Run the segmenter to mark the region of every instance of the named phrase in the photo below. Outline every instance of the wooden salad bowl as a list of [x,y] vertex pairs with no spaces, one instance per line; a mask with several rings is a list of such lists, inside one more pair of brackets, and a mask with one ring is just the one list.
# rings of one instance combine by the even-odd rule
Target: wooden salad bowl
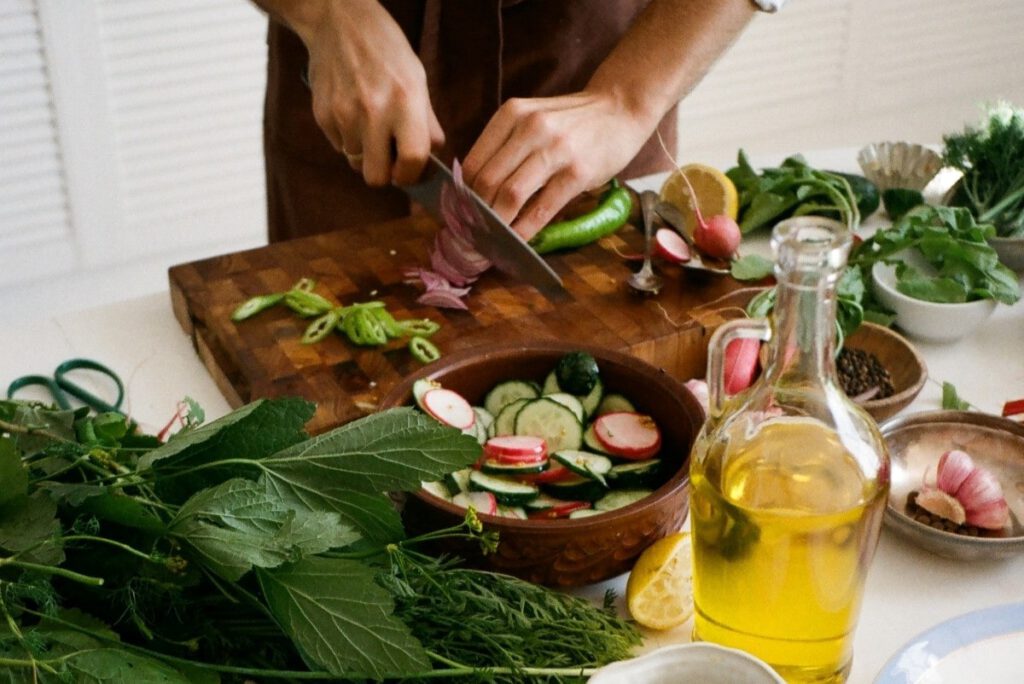
[[[589,352],[597,360],[606,391],[619,393],[629,398],[640,412],[651,415],[663,433],[660,457],[666,461],[667,480],[646,498],[620,509],[580,519],[526,520],[480,515],[485,529],[500,533],[497,552],[484,556],[476,544],[449,544],[439,550],[459,555],[472,565],[510,574],[532,582],[557,587],[582,586],[615,577],[629,570],[641,552],[655,541],[680,529],[688,511],[688,468],[690,448],[703,421],[703,410],[695,398],[681,383],[666,372],[629,355],[590,345],[548,341],[478,347],[449,355],[404,379],[382,402],[382,408],[413,404],[412,385],[417,379],[430,378],[463,395],[472,405],[481,405],[487,391],[501,381],[516,379],[541,381],[565,353],[577,350]],[[407,498],[403,516],[410,535],[459,524],[466,510],[422,490]]]

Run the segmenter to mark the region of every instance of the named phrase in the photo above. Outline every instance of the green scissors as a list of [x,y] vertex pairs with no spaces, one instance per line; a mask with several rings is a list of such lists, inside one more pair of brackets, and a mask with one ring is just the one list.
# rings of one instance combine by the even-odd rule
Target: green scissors
[[[68,396],[74,397],[97,412],[114,412],[124,414],[120,409],[124,396],[124,386],[120,377],[113,371],[104,365],[90,359],[74,358],[65,361],[56,367],[52,377],[41,375],[28,375],[17,378],[7,387],[7,399],[13,398],[15,393],[28,386],[40,386],[48,390],[54,401],[61,408],[69,411],[72,407]],[[98,397],[68,378],[67,373],[77,370],[94,371],[106,376],[113,381],[117,389],[116,399],[110,403]]]

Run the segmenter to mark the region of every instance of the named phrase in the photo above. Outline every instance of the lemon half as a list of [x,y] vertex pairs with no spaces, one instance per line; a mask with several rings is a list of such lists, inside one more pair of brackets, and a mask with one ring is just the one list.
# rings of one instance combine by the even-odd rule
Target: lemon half
[[689,532],[678,532],[656,542],[643,552],[629,575],[626,590],[627,606],[634,620],[641,625],[652,629],[663,630],[678,626],[690,618],[693,612],[691,542]]
[[718,169],[707,165],[694,163],[683,166],[675,170],[665,181],[660,190],[660,199],[676,206],[681,212],[685,221],[685,229],[691,237],[697,224],[696,209],[691,193],[683,178],[683,174],[691,184],[701,211],[705,219],[722,213],[736,220],[738,212],[738,192],[732,180]]

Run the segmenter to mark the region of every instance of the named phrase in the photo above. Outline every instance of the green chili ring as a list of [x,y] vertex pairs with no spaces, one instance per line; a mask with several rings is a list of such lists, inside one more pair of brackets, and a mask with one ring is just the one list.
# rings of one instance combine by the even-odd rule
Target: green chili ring
[[341,322],[341,328],[344,333],[352,343],[360,346],[365,344],[365,341],[356,325],[356,317],[351,312],[344,316]]
[[424,364],[430,363],[441,358],[441,353],[437,346],[427,339],[418,335],[414,335],[409,339],[408,348],[412,356],[419,361]]
[[382,325],[387,337],[391,339],[401,337],[403,333],[401,328],[398,323],[386,308],[377,308],[372,310],[374,315]]
[[579,247],[593,242],[614,232],[626,223],[632,209],[632,201],[629,191],[613,179],[610,188],[602,196],[598,205],[593,211],[573,219],[549,224],[528,242],[539,255],[558,250]]
[[335,307],[333,303],[317,293],[301,290],[294,289],[285,294],[284,299],[285,304],[296,313],[304,317],[308,317],[326,313]]
[[316,319],[308,326],[301,339],[302,344],[311,344],[319,342],[326,338],[336,326],[342,315],[341,309],[335,308]]
[[424,337],[428,337],[434,334],[440,329],[440,324],[430,319],[410,319],[399,321],[398,325],[401,330],[403,335],[412,335]]
[[369,309],[361,308],[349,314],[355,318],[355,325],[359,332],[364,344],[368,346],[379,346],[387,343],[387,336],[382,323],[379,320]]
[[253,297],[238,306],[231,315],[231,319],[236,322],[244,320],[278,304],[285,298],[286,293],[274,293],[276,294],[261,295]]

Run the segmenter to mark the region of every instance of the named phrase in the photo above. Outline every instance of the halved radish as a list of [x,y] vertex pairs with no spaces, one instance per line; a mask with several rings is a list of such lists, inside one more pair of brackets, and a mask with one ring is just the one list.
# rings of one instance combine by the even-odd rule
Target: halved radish
[[474,491],[460,493],[453,497],[452,503],[467,509],[471,506],[478,512],[483,514],[494,515],[497,511],[497,500],[492,492]]
[[586,501],[568,501],[566,502],[549,508],[531,512],[527,515],[531,519],[555,519],[567,517],[574,511],[591,508],[591,503]]
[[598,440],[608,453],[624,458],[638,460],[652,457],[659,451],[661,443],[661,434],[653,419],[648,415],[632,412],[617,412],[603,415],[594,422],[594,431]]
[[484,445],[484,454],[488,457],[502,463],[529,463],[544,460],[548,454],[544,438],[522,435],[504,435],[490,438]]
[[665,228],[661,228],[656,231],[655,236],[655,245],[657,253],[662,257],[667,260],[674,263],[683,263],[688,262],[691,258],[689,246],[681,236],[673,230]]
[[753,383],[757,375],[760,347],[760,341],[753,338],[741,338],[730,341],[726,348],[724,359],[724,388],[727,395],[732,395],[745,389]]
[[474,425],[476,415],[470,404],[460,395],[454,391],[442,388],[433,388],[422,395],[422,407],[430,415],[443,424],[460,429],[466,429]]

